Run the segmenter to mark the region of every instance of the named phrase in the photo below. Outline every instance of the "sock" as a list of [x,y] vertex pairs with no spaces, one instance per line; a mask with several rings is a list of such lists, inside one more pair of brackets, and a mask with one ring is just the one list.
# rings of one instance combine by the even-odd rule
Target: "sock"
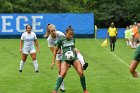
[[37,60],[34,60],[33,63],[35,71],[39,70],[38,69],[38,64]]
[[58,90],[63,81],[63,78],[62,77],[58,77],[55,87],[55,91],[59,91]]
[[23,66],[25,62],[24,63],[21,59],[20,64],[20,70],[24,69],[23,68]]
[[126,41],[127,46],[129,46],[129,41]]
[[64,80],[63,80],[61,85],[61,89],[64,90],[65,90],[64,84]]
[[84,59],[81,53],[78,53],[77,56],[80,61],[81,65],[83,66],[85,64]]
[[129,45],[132,46],[132,42],[130,41],[129,40]]
[[115,48],[115,44],[113,44],[113,52]]
[[87,89],[86,88],[85,76],[81,76],[83,77],[80,77],[80,81],[83,89],[83,91]]
[[111,52],[112,50],[112,43],[110,46]]

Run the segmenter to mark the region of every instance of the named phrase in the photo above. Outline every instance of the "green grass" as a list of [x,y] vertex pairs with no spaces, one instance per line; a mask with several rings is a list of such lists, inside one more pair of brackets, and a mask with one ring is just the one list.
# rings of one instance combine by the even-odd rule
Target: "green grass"
[[[76,39],[76,47],[81,51],[89,65],[88,69],[85,72],[86,79],[87,83],[87,88],[90,92],[91,93],[140,93],[140,81],[139,77],[138,79],[133,78],[129,72],[129,68],[128,66],[130,63],[132,59],[134,51],[134,49],[131,49],[125,45],[125,40],[121,39],[118,40],[116,45],[116,49],[113,53],[109,51],[109,47],[105,48],[101,47],[100,45],[103,41],[104,40],[86,39]],[[33,67],[31,58],[29,56],[24,66],[23,72],[21,73],[18,72],[19,68],[19,63],[21,59],[21,55],[19,52],[19,39],[0,39],[0,93],[51,93],[51,92],[54,88],[55,83],[57,78],[57,67],[55,66],[54,70],[50,69],[51,59],[52,61],[52,55],[47,45],[46,39],[39,39],[39,44],[41,49],[41,53],[36,55],[38,56],[37,57],[39,64],[40,73],[35,73]],[[73,67],[72,66],[69,70],[65,79],[65,83],[66,91],[65,93],[82,93],[82,89],[80,83],[79,77]],[[140,71],[140,67],[138,67],[138,71]]]

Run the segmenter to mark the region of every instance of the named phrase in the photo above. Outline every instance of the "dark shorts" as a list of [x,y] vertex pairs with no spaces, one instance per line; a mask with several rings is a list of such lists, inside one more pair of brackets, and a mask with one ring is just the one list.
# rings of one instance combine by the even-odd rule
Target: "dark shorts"
[[110,39],[110,44],[112,44],[116,42],[116,36],[110,36],[109,41]]
[[133,59],[137,61],[140,61],[140,47],[139,45],[136,49],[136,51],[135,51]]

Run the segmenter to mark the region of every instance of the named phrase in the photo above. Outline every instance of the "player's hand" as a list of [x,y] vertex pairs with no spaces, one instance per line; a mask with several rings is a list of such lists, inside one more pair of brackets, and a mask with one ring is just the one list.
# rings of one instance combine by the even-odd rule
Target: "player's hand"
[[22,53],[22,49],[19,49],[20,53]]
[[53,68],[55,64],[56,63],[52,62],[51,67],[52,70]]

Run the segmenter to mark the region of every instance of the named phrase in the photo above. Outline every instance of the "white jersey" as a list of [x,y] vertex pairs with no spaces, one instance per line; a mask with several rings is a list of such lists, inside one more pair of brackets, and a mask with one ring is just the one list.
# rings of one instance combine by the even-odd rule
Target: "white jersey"
[[24,32],[21,37],[21,40],[25,41],[24,42],[24,44],[23,48],[26,49],[30,50],[34,48],[34,40],[38,39],[37,38],[35,33],[33,32],[32,31],[29,35],[27,32]]
[[52,38],[52,36],[50,34],[47,40],[48,42],[48,47],[52,47],[55,46],[59,38],[65,36],[62,32],[58,31],[56,31],[56,38]]

